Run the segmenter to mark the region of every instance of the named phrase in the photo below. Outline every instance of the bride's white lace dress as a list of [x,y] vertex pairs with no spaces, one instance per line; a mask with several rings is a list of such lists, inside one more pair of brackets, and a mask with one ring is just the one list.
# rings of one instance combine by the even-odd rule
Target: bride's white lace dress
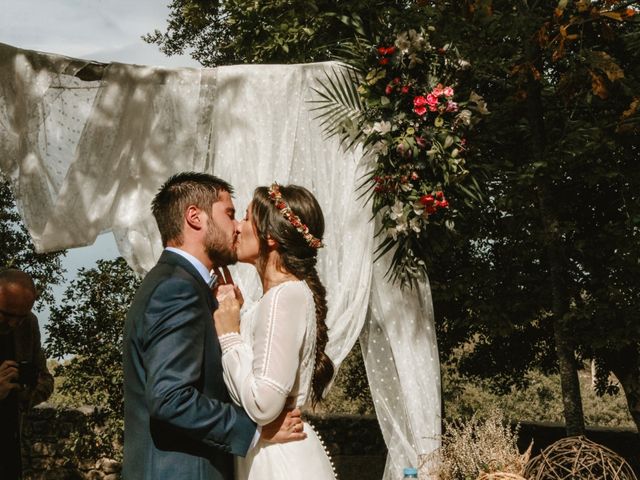
[[[315,358],[316,326],[315,306],[312,292],[304,281],[289,281],[272,288],[242,317],[241,334],[227,334],[220,338],[223,354],[224,379],[234,401],[245,409],[249,416],[261,426],[275,419],[285,406],[305,407],[310,403],[311,385]],[[236,459],[236,480],[284,480],[288,479],[323,480],[335,479],[333,467],[325,450],[315,431],[306,423],[305,430],[308,436],[305,440],[283,444],[269,444],[261,441],[247,453],[247,457]]]

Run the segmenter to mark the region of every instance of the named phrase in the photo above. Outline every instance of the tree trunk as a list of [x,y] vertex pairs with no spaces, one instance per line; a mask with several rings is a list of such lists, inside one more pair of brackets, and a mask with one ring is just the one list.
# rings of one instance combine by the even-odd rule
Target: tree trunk
[[634,422],[639,435],[640,435],[640,353],[637,346],[636,347],[622,350],[617,356],[615,363],[607,358],[607,365],[617,378],[621,385],[625,395],[629,411]]
[[567,325],[566,317],[569,307],[569,301],[566,280],[565,258],[562,238],[559,232],[558,223],[553,211],[549,206],[550,196],[547,185],[539,181],[538,190],[539,206],[545,233],[545,247],[550,270],[550,282],[552,293],[552,304],[554,340],[560,375],[566,431],[568,436],[584,435],[585,431],[584,417],[582,405],[575,350],[569,325]]
[[[544,246],[550,270],[550,283],[552,294],[552,304],[554,339],[560,374],[567,436],[581,435],[585,433],[584,417],[581,398],[574,344],[565,316],[569,310],[569,300],[567,284],[566,256],[558,218],[552,203],[553,197],[549,183],[551,178],[543,178],[538,174],[536,185],[539,210],[544,230]],[[547,140],[540,80],[536,76],[532,67],[529,72],[526,86],[527,100],[527,114],[531,135],[531,153],[533,162],[548,162]],[[530,39],[525,47],[533,67],[542,75],[543,67],[539,48],[535,40]]]

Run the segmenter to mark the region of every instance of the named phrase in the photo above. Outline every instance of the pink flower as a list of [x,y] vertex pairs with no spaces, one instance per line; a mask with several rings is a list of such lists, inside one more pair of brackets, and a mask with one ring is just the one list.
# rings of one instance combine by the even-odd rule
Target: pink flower
[[409,91],[409,86],[406,85],[401,87],[401,93],[403,94],[407,94]]
[[433,89],[432,94],[438,97],[443,94],[443,91],[442,84],[439,84]]
[[457,103],[452,101],[448,101],[447,103],[446,110],[448,112],[457,112],[458,110],[458,105]]
[[422,116],[427,112],[427,108],[425,107],[414,107],[413,111],[414,111],[417,115]]
[[454,91],[452,87],[448,86],[444,88],[443,92],[446,97],[451,97],[454,95]]
[[422,107],[428,104],[428,99],[423,96],[416,96],[413,101],[414,107]]
[[426,103],[431,107],[433,107],[437,105],[438,103],[438,96],[437,96],[432,93],[430,94],[428,94],[426,98]]
[[393,91],[393,87],[391,85],[387,85],[385,89],[385,93],[387,96],[391,94]]
[[[419,136],[417,136],[415,137],[416,143],[420,148],[425,148],[426,146],[426,141],[423,137]],[[414,173],[415,175],[415,172]]]

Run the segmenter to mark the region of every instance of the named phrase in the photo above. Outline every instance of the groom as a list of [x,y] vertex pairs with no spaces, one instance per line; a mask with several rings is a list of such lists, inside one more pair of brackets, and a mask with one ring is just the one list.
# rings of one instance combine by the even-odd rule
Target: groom
[[[235,262],[236,225],[231,185],[208,174],[188,172],[173,176],[163,185],[153,201],[152,208],[165,248],[156,266],[149,272],[138,289],[125,321],[124,348],[125,426],[123,480],[233,480],[233,455],[244,456],[261,435],[256,426],[241,408],[231,403],[222,375],[221,351],[211,317],[217,303],[211,292],[211,269]],[[267,441],[278,442],[304,439],[304,434],[294,432],[301,422],[298,411],[293,415],[284,413],[272,424],[263,427],[261,437]]]

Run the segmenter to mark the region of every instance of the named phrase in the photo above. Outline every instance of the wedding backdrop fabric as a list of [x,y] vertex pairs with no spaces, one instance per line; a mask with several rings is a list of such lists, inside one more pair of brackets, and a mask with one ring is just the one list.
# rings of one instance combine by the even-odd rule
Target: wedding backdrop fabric
[[[0,44],[0,170],[10,178],[21,214],[39,252],[92,244],[99,233],[113,231],[119,250],[134,270],[142,274],[151,268],[163,249],[150,209],[150,200],[170,174],[188,170],[211,172],[235,185],[235,205],[242,217],[256,185],[269,185],[274,181],[304,185],[316,195],[324,211],[326,223],[325,248],[320,251],[319,271],[328,291],[329,355],[338,366],[360,337],[376,411],[389,452],[384,479],[400,478],[404,466],[417,466],[418,455],[432,452],[440,445],[440,377],[429,284],[413,290],[401,290],[384,279],[389,257],[373,265],[375,242],[370,206],[359,199],[355,188],[368,167],[360,151],[343,152],[335,139],[325,139],[312,110],[313,86],[340,65],[332,62],[300,65],[251,65],[220,67],[213,69],[170,69],[112,63],[104,64],[20,49]],[[245,293],[247,309],[262,293],[254,269],[238,265],[234,275]]]

